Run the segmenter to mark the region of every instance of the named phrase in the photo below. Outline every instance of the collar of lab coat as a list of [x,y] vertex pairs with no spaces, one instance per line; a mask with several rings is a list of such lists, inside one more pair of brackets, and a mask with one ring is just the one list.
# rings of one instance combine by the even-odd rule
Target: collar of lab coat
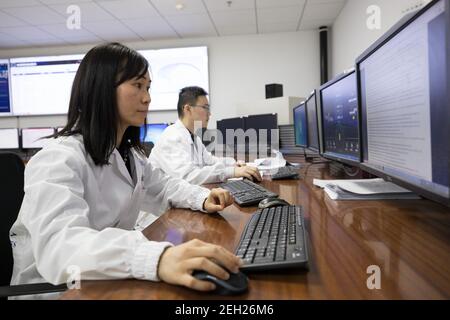
[[[177,130],[183,134],[183,138],[187,143],[192,144],[193,144],[193,140],[192,140],[190,131],[186,128],[184,124],[178,119],[175,123],[174,125]],[[197,137],[194,133],[194,139],[197,140]]]

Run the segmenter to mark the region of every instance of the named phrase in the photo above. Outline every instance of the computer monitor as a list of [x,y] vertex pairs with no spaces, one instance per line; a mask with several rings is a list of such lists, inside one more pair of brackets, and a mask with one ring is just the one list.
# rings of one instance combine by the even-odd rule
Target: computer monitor
[[146,135],[144,131],[145,127],[143,126],[141,127],[140,136],[142,142],[147,143],[153,143],[154,146],[163,132],[168,126],[168,124],[164,123],[159,123],[157,124],[147,124],[146,127]]
[[7,149],[19,149],[19,138],[18,129],[14,128],[8,128],[6,129],[0,129],[0,149],[4,150]]
[[245,127],[244,118],[242,117],[238,117],[236,118],[232,118],[220,120],[217,121],[217,130],[221,132],[223,140],[223,144],[229,145],[232,146],[236,146],[236,139],[235,137],[233,141],[228,141],[227,138],[226,130],[230,129],[235,131],[239,129],[242,129],[245,133]]
[[323,142],[323,150],[322,155],[326,158],[351,165],[359,164],[361,160],[359,121],[357,90],[356,75],[354,69],[339,76],[320,87],[319,91],[320,105],[320,114]]
[[0,59],[0,116],[5,115],[11,115],[10,89],[9,68],[9,60],[5,59]]
[[313,91],[309,97],[306,102],[306,107],[307,129],[307,148],[315,152],[319,152],[320,148],[319,137],[318,121],[317,112],[316,91]]
[[79,65],[84,55],[66,55],[62,56],[51,56],[18,58],[10,59],[11,89],[11,97],[14,115],[41,115],[66,114],[68,110],[71,92],[72,84]]
[[298,106],[293,109],[294,122],[295,144],[297,147],[301,147],[306,148],[308,145],[308,132],[307,128],[308,122],[307,124],[306,107],[306,103],[304,102]]
[[437,0],[431,2],[421,10],[408,16],[385,35],[357,59],[356,63],[360,88],[361,121],[363,153],[362,168],[376,175],[392,181],[429,198],[449,205],[449,166],[450,72],[449,53],[450,37],[450,0]]
[[38,149],[43,148],[48,141],[47,139],[41,139],[41,138],[55,134],[54,128],[25,128],[21,130],[21,135],[22,149]]
[[250,115],[244,118],[245,126],[245,131],[252,129],[256,130],[257,136],[257,141],[258,147],[266,143],[268,147],[272,146],[272,143],[277,141],[272,141],[272,135],[274,139],[278,139],[278,115],[275,113],[271,114]]

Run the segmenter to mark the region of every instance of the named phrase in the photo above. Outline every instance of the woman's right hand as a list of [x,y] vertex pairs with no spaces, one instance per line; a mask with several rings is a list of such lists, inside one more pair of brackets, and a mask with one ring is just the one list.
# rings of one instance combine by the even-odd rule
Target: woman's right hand
[[229,251],[220,246],[207,243],[195,239],[177,246],[167,248],[161,256],[158,268],[158,275],[161,280],[168,283],[178,285],[182,285],[189,288],[201,291],[209,291],[215,289],[215,285],[210,282],[198,280],[192,276],[193,270],[203,270],[219,278],[226,280],[230,277],[227,270],[237,273],[242,264],[241,260]]

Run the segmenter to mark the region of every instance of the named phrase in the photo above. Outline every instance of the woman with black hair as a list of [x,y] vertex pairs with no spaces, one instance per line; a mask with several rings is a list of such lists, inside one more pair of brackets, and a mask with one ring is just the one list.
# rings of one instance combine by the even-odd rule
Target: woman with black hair
[[215,289],[211,283],[195,279],[192,275],[193,270],[204,270],[226,280],[229,276],[228,271],[237,272],[242,262],[225,248],[195,240],[176,246],[170,243],[150,241],[139,231],[133,229],[144,200],[157,212],[169,205],[212,213],[223,209],[233,202],[230,194],[221,188],[211,190],[191,185],[183,180],[172,178],[149,165],[139,139],[139,129],[145,122],[151,98],[148,91],[151,81],[148,70],[148,62],[137,52],[118,43],[111,43],[95,47],[89,51],[81,62],[73,83],[69,108],[67,125],[39,152],[28,163],[25,173],[25,194],[18,218],[10,232],[14,258],[12,285],[40,282],[65,283],[73,270],[80,270],[81,280],[132,278],[166,282],[204,291]]

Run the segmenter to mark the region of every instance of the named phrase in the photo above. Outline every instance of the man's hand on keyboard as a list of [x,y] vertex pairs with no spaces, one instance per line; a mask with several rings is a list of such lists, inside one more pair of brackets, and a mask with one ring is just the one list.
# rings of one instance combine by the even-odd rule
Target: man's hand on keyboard
[[204,208],[208,213],[212,213],[223,210],[226,207],[232,204],[234,200],[230,192],[224,189],[218,188],[214,188],[216,189],[212,189],[209,195],[205,201],[204,204]]
[[238,177],[242,177],[250,179],[252,181],[262,181],[262,178],[259,171],[256,167],[248,166],[244,166],[240,167],[235,167],[234,172],[234,176],[238,178]]

